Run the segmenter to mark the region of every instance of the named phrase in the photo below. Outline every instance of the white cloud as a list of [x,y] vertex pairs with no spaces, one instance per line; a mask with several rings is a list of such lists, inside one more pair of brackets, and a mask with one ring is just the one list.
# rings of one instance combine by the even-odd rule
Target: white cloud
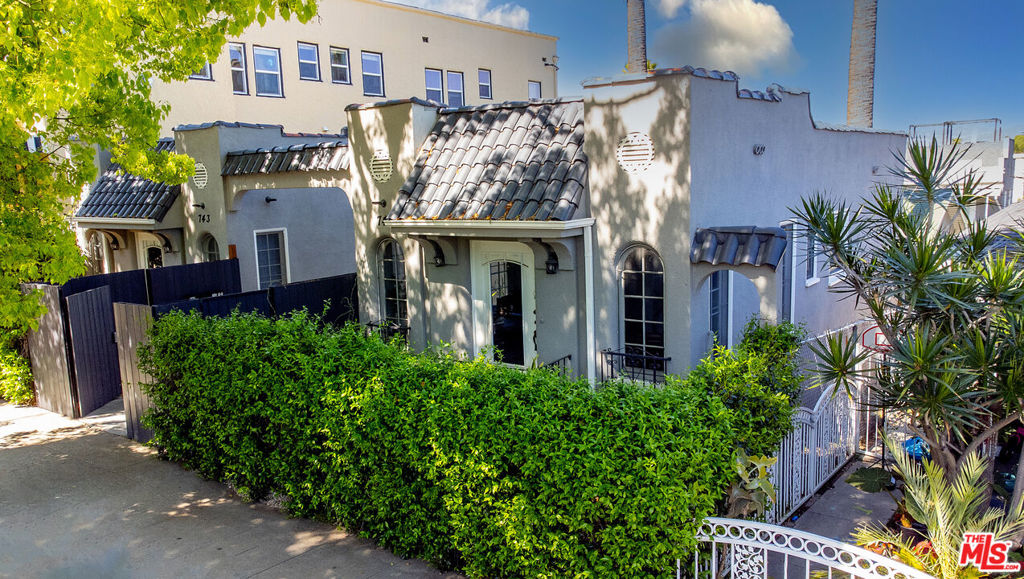
[[669,19],[675,18],[681,8],[685,5],[687,0],[657,0],[656,7],[660,14],[666,18]]
[[400,3],[454,15],[519,29],[528,29],[530,13],[527,9],[517,4],[509,3],[492,4],[491,0],[400,0]]
[[[759,74],[769,69],[786,71],[794,66],[798,58],[792,42],[792,30],[773,6],[753,0],[690,0],[689,19],[668,24],[656,32],[654,47],[657,59],[669,59],[671,62],[659,62],[659,66],[676,66],[686,64],[734,71],[740,74]],[[662,5],[680,0],[659,0]]]

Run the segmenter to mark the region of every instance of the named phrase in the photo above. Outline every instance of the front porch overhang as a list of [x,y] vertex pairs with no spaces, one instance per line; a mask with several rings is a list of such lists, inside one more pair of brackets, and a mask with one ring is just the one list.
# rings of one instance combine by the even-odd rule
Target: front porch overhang
[[594,224],[594,217],[564,221],[516,221],[480,220],[385,220],[384,225],[391,227],[394,232],[443,237],[461,237],[485,239],[516,238],[544,238],[575,237],[583,235],[584,229]]
[[165,229],[161,222],[154,219],[121,218],[111,217],[106,218],[78,217],[75,221],[77,226],[81,228],[98,229],[153,231],[159,229]]

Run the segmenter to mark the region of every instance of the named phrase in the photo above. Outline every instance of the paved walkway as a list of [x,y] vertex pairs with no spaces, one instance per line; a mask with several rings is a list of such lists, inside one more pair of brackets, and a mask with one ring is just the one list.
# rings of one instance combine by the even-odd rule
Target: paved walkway
[[866,464],[859,461],[854,461],[847,465],[836,479],[834,485],[811,499],[809,508],[801,514],[795,522],[787,522],[786,526],[790,526],[796,529],[853,544],[851,535],[860,524],[872,523],[878,525],[883,525],[890,519],[896,508],[895,502],[887,492],[869,493],[861,491],[845,482],[850,474]]
[[150,449],[81,421],[69,420],[44,410],[0,404],[0,577],[93,577],[116,578],[141,577],[341,577],[346,578],[443,577],[424,562],[403,560],[369,542],[326,525],[303,519],[291,519],[267,505],[246,505],[221,484],[203,480],[175,464],[159,460]]

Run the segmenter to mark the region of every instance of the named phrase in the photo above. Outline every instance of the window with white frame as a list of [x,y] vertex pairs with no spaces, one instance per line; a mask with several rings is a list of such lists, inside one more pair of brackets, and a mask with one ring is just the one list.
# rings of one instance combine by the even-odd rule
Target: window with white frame
[[256,96],[283,97],[283,92],[279,49],[253,46],[253,56]]
[[351,84],[349,50],[346,48],[330,47],[331,63],[331,68],[332,82],[340,84]]
[[492,89],[491,71],[487,69],[478,69],[479,98],[484,99],[493,99]]
[[265,289],[269,287],[281,285],[287,282],[286,265],[285,240],[283,231],[272,231],[268,232],[259,232],[255,233],[257,266],[259,289]]
[[465,105],[464,88],[464,83],[463,72],[447,71],[447,104],[451,107],[457,108]]
[[232,89],[234,94],[243,95],[248,95],[247,63],[246,60],[245,45],[241,43],[228,43],[229,59],[232,81]]
[[438,69],[425,68],[425,77],[426,99],[440,103],[444,103],[444,97],[442,79],[442,71]]
[[378,255],[378,267],[381,283],[381,298],[384,320],[390,324],[399,327],[407,326],[408,312],[405,267],[404,262],[404,255],[397,241],[389,238],[384,240],[379,246]]
[[[663,357],[665,352],[664,305],[664,273],[662,261],[654,250],[645,246],[635,246],[626,252],[621,263],[622,329],[624,353],[628,355]],[[627,358],[626,364],[640,367],[647,370],[664,371],[663,360],[642,360],[638,358]]]
[[531,100],[538,100],[542,98],[542,89],[541,82],[540,81],[528,81],[528,98]]
[[812,285],[820,281],[818,274],[819,258],[820,251],[816,237],[809,231],[805,231],[805,281],[807,285]]
[[382,55],[381,53],[362,51],[361,58],[363,89],[365,96],[377,96],[381,97],[385,96]]
[[220,254],[219,245],[215,237],[210,234],[205,234],[200,243],[200,247],[203,257],[206,262],[212,262],[220,259]]
[[311,43],[298,42],[297,46],[299,73],[300,80],[321,81],[320,72],[318,45]]
[[190,79],[205,80],[212,81],[212,71],[210,63],[206,63],[197,71],[189,76]]

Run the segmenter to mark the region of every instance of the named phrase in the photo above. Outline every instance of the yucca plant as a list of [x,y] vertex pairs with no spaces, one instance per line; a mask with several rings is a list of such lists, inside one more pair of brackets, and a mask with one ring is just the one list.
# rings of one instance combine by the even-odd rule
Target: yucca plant
[[858,545],[867,547],[942,579],[970,579],[986,576],[974,566],[959,566],[959,555],[965,532],[992,532],[997,540],[1010,540],[1024,529],[1024,512],[1019,508],[1006,512],[1001,509],[987,507],[988,498],[987,485],[983,478],[987,465],[978,452],[968,454],[955,475],[951,477],[935,462],[925,459],[919,464],[890,439],[886,443],[894,456],[898,471],[905,481],[905,508],[910,517],[927,526],[926,541],[913,541],[887,528],[874,525],[866,525],[859,528],[854,535]]
[[[935,142],[911,142],[906,154],[898,154],[893,172],[901,184],[879,186],[859,205],[817,194],[805,199],[794,211],[807,236],[813,237],[841,278],[832,289],[853,298],[886,337],[892,349],[877,368],[865,369],[862,363],[868,354],[857,349],[858,337],[852,333],[828,335],[811,345],[817,357],[816,375],[823,382],[835,382],[851,393],[856,388],[867,387],[876,405],[908,415],[914,433],[927,443],[932,458],[951,483],[968,467],[969,458],[1002,429],[1020,418],[1024,393],[1024,267],[1001,242],[1001,235],[972,220],[974,208],[987,202],[975,173],[958,173],[969,151],[955,143],[942,148]],[[1011,501],[1013,510],[1020,510],[1024,485],[1017,485]],[[1024,480],[1024,469],[1018,468],[1018,480]]]

